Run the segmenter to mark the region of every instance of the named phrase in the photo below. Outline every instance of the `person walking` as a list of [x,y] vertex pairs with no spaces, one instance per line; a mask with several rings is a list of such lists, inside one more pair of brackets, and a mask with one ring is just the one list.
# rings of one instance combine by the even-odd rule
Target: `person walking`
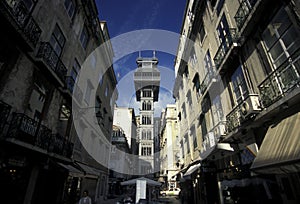
[[92,204],[91,198],[89,197],[88,193],[89,192],[85,190],[83,193],[83,197],[79,200],[79,204]]

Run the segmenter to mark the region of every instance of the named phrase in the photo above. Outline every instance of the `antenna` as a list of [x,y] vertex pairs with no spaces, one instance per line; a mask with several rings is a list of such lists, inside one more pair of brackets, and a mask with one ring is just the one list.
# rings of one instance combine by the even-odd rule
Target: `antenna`
[[153,54],[153,58],[155,58],[156,53],[154,49]]
[[139,59],[141,56],[141,51],[139,51]]

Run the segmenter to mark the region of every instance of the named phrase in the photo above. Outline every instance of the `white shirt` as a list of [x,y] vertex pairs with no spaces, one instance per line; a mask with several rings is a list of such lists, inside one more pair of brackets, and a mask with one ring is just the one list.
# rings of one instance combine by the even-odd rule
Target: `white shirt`
[[80,199],[79,204],[93,204],[91,202],[91,198],[87,196],[88,197],[84,197]]

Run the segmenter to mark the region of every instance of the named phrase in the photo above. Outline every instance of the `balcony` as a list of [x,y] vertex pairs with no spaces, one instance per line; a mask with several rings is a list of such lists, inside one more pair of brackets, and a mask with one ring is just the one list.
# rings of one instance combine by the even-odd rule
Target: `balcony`
[[236,106],[233,109],[226,117],[227,122],[226,125],[226,132],[229,133],[233,131],[240,126],[250,118],[254,118],[252,117],[256,115],[263,109],[261,107],[260,98],[258,94],[248,94],[248,96],[244,98],[244,100]]
[[4,0],[0,2],[0,10],[5,16],[12,24],[15,28],[32,48],[35,48],[37,44],[42,31],[36,22],[31,15],[24,2],[22,1],[17,2],[13,1]]
[[73,144],[61,136],[60,137],[56,135],[52,135],[50,129],[43,125],[39,124],[39,122],[21,113],[13,113],[12,119],[7,133],[7,138],[13,138],[25,143],[38,147],[48,152],[48,153],[52,152],[65,157],[70,158],[72,155]]
[[200,83],[200,88],[201,94],[205,94],[204,93],[208,88],[210,84],[210,83],[214,81],[215,71],[209,71],[204,78],[201,84]]
[[7,120],[11,110],[11,106],[7,104],[0,100],[0,131],[2,131],[4,127],[7,122]]
[[238,29],[241,30],[248,17],[253,9],[254,5],[256,4],[257,0],[243,0],[240,5],[238,9],[236,14],[235,14],[234,18],[236,22],[237,26]]
[[48,152],[50,152],[69,158],[71,158],[73,150],[73,147],[74,145],[64,137],[59,134],[52,134],[50,139],[50,143],[48,148]]
[[215,55],[214,60],[215,65],[217,70],[221,70],[222,68],[222,64],[226,63],[225,62],[225,59],[232,49],[232,47],[234,47],[238,46],[239,37],[236,28],[229,28],[229,32],[225,37],[225,42],[222,43],[219,47]]
[[300,83],[300,58],[299,53],[300,51],[293,55],[297,58],[294,60],[292,60],[292,57],[290,58],[278,68],[267,76],[267,77],[258,87],[262,101],[262,103],[264,107],[268,107],[277,101],[284,97],[290,92],[296,88],[299,87]]
[[62,62],[60,58],[52,47],[49,42],[41,42],[37,55],[37,58],[41,58],[48,68],[49,67],[55,73],[60,80],[64,82],[67,71],[66,67],[65,66]]
[[242,116],[241,112],[241,108],[240,106],[236,106],[226,117],[226,122],[227,120],[226,127],[226,132],[229,133],[236,129],[237,128],[241,125],[241,116]]

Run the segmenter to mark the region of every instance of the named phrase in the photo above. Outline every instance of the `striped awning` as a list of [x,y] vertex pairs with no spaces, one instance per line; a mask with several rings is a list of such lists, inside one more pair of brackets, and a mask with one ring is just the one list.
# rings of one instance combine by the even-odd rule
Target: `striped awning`
[[250,169],[256,173],[271,174],[292,173],[300,171],[300,129],[299,131],[300,123],[300,114],[299,112],[282,120],[270,127],[269,128],[256,157]]

